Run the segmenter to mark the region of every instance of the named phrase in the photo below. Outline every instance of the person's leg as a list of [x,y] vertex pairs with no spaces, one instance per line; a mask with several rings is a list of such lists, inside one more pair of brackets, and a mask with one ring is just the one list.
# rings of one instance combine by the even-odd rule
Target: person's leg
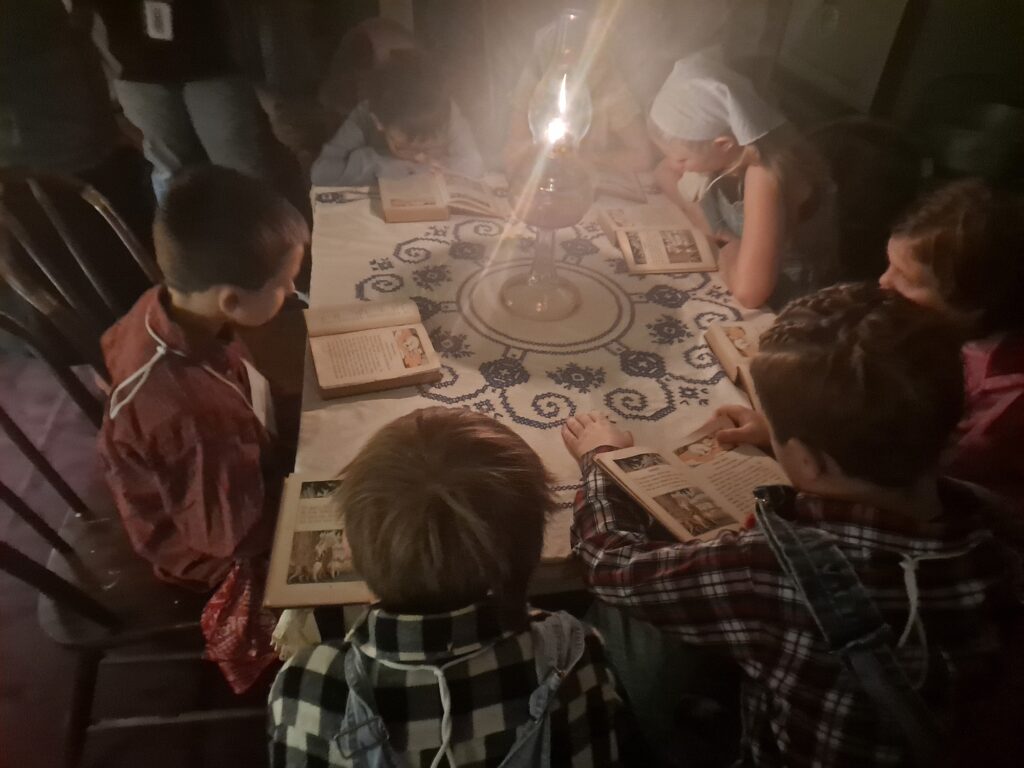
[[152,165],[152,183],[157,202],[163,199],[173,175],[184,166],[204,161],[205,155],[194,130],[179,86],[115,80],[115,89],[125,115],[143,134],[143,152]]
[[183,95],[192,123],[210,161],[273,183],[273,145],[266,116],[262,111],[254,90],[248,82],[238,77],[225,77],[188,82],[183,87]]
[[730,661],[699,647],[686,644],[649,623],[632,618],[626,612],[595,599],[585,618],[603,637],[609,662],[626,696],[640,733],[659,765],[684,765],[692,767],[726,765],[735,758],[739,735],[739,671]]

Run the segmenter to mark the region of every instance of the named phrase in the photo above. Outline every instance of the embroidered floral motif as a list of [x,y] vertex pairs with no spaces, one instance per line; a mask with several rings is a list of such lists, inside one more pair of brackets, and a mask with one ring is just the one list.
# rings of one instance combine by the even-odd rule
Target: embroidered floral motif
[[449,255],[454,259],[473,260],[477,260],[483,257],[485,252],[484,246],[480,243],[459,241],[451,244]]
[[668,308],[680,308],[687,301],[688,295],[684,292],[670,286],[660,284],[651,288],[646,294],[646,298],[653,303]]
[[529,374],[519,360],[508,358],[503,358],[482,363],[479,370],[489,385],[496,388],[506,388],[525,383],[529,380]]
[[574,363],[571,363],[546,373],[555,383],[568,389],[583,393],[587,393],[600,387],[605,382],[605,372],[603,368],[593,368],[585,366],[580,366]]
[[370,260],[369,264],[374,271],[387,271],[394,268],[393,262],[388,258],[375,258]]
[[600,250],[589,240],[581,238],[575,238],[563,242],[562,247],[566,253],[575,256],[584,256],[596,253]]
[[451,279],[450,268],[446,265],[433,265],[413,271],[413,281],[419,286],[427,290],[433,290]]
[[666,345],[676,344],[692,337],[694,333],[687,329],[683,322],[678,318],[667,314],[662,314],[655,321],[646,325],[651,335],[652,341],[657,344]]
[[626,350],[620,356],[620,365],[624,373],[633,376],[656,379],[665,375],[666,371],[665,362],[661,355],[651,352],[632,350]]
[[459,359],[472,356],[472,351],[469,347],[466,334],[454,334],[438,328],[430,333],[431,342],[441,357]]
[[425,297],[415,296],[410,299],[416,303],[422,320],[427,320],[440,312],[443,309],[439,303]]

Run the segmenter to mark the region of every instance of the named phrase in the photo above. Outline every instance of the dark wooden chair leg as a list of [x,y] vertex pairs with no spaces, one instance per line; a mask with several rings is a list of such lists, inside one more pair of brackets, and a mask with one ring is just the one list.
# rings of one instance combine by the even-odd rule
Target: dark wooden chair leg
[[99,665],[104,655],[99,651],[87,650],[79,652],[77,662],[72,692],[72,697],[68,712],[67,725],[65,740],[65,751],[64,768],[78,768],[82,758],[88,728],[91,721]]

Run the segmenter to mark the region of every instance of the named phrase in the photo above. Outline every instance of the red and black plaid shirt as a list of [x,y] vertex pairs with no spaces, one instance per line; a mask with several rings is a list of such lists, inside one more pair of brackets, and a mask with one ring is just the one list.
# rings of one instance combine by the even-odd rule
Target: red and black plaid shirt
[[[578,498],[572,529],[573,550],[584,561],[588,583],[594,595],[691,643],[715,647],[729,653],[744,671],[742,702],[744,759],[759,766],[850,766],[907,764],[909,757],[892,725],[882,721],[850,672],[831,654],[793,584],[786,578],[760,531],[729,532],[710,542],[681,543],[670,538],[591,461],[584,461],[584,487]],[[909,610],[901,561],[910,558],[950,557],[920,560],[917,568],[921,615],[927,640],[914,631],[896,654],[912,681],[923,681],[922,692],[930,703],[943,704],[1000,650],[995,618],[1006,598],[1008,556],[972,512],[973,498],[953,488],[943,488],[943,503],[949,514],[940,522],[920,524],[874,508],[800,495],[796,505],[795,520],[831,533],[897,636],[907,623]]]

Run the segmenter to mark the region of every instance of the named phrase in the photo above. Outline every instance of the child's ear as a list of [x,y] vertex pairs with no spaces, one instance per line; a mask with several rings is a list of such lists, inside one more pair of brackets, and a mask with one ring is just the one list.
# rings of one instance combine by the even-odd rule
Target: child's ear
[[231,287],[224,287],[219,291],[217,299],[218,308],[225,317],[232,318],[238,310],[241,303],[241,300],[237,290]]
[[712,140],[712,145],[720,152],[724,154],[733,152],[739,146],[735,138],[730,135],[722,135]]
[[830,458],[809,447],[797,438],[791,438],[784,446],[787,456],[787,470],[799,474],[799,484],[805,486],[815,483],[830,471]]

